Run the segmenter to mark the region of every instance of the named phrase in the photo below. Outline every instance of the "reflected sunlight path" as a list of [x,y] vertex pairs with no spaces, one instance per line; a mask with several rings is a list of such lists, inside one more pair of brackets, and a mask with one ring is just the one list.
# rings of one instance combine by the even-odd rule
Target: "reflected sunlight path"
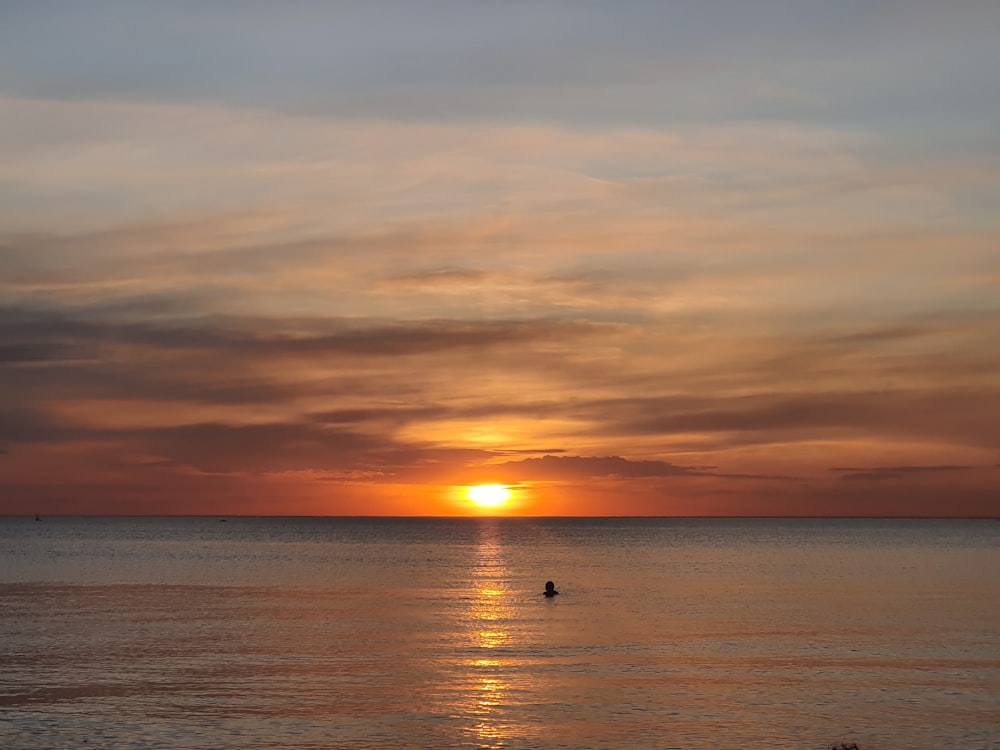
[[479,653],[467,665],[475,676],[474,693],[468,697],[466,712],[474,721],[468,729],[486,747],[500,747],[509,735],[511,727],[503,719],[507,695],[511,688],[508,676],[513,663],[497,651],[510,643],[511,637],[508,625],[515,614],[508,586],[509,578],[503,557],[498,527],[492,523],[482,527],[474,575],[475,594],[469,610],[474,647]]

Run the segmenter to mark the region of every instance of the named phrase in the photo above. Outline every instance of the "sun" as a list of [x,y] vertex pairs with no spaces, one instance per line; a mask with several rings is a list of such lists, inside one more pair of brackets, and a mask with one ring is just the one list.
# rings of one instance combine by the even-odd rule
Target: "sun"
[[512,496],[512,492],[507,486],[496,484],[491,484],[487,485],[477,485],[467,487],[465,491],[466,498],[475,506],[486,509],[493,508],[498,508],[509,502]]

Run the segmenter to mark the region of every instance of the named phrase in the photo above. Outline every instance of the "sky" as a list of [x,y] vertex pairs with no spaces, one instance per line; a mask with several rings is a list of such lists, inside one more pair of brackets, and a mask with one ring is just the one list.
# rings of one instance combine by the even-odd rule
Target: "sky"
[[511,500],[490,513],[527,515],[1000,516],[1000,16],[1000,4],[991,0],[508,2],[349,2],[226,0],[0,0],[0,514],[450,515],[479,513],[462,488],[488,483],[508,486]]

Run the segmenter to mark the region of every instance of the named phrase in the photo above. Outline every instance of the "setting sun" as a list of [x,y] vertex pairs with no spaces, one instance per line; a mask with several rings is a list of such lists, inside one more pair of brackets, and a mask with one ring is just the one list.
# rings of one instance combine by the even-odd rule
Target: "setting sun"
[[471,486],[466,488],[466,497],[471,503],[480,508],[497,508],[504,505],[510,501],[512,494],[510,489],[503,485],[492,484],[490,485],[481,485]]

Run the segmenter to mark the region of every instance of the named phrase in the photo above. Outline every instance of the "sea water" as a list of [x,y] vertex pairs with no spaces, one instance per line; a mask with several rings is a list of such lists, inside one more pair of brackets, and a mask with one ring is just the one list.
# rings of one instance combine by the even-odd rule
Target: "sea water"
[[[0,518],[0,749],[54,748],[328,749],[401,748],[821,748],[847,741],[865,750],[1000,749],[1000,523],[993,521],[884,520],[183,518]],[[561,593],[550,599],[541,594],[549,578]]]

